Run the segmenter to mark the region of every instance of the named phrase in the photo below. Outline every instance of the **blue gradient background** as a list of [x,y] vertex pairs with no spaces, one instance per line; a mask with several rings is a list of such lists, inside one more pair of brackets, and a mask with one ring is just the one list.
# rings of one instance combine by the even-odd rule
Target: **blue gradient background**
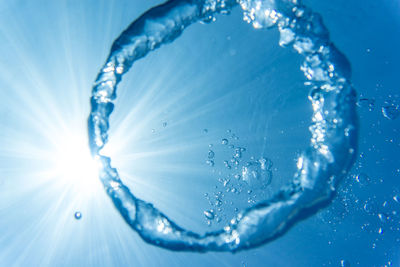
[[[349,176],[339,189],[334,203],[314,216],[298,224],[280,239],[256,249],[238,253],[178,253],[147,245],[124,222],[96,180],[89,189],[78,179],[69,179],[56,171],[59,147],[72,135],[86,141],[86,120],[89,113],[90,86],[106,57],[113,41],[128,24],[149,8],[162,1],[23,0],[3,1],[0,7],[0,266],[340,266],[343,259],[352,266],[400,266],[400,204],[392,198],[399,194],[400,162],[400,118],[389,120],[382,115],[381,108],[385,100],[394,99],[400,103],[399,77],[400,69],[400,2],[396,0],[366,0],[302,1],[321,14],[334,42],[349,59],[353,70],[352,81],[360,97],[376,100],[374,108],[360,107],[360,156]],[[138,197],[151,202],[181,225],[199,232],[220,228],[223,224],[207,226],[203,213],[209,206],[203,193],[213,193],[227,152],[218,146],[222,138],[228,138],[227,129],[231,129],[240,139],[231,142],[247,148],[246,157],[266,156],[274,162],[274,176],[268,192],[275,191],[293,176],[297,154],[308,145],[311,110],[302,74],[299,69],[300,59],[295,52],[278,47],[278,34],[276,30],[256,30],[242,21],[241,10],[237,8],[228,16],[218,16],[216,23],[191,25],[174,43],[162,47],[138,62],[124,78],[119,89],[116,107],[111,119],[110,141],[107,148],[124,181]],[[211,168],[205,164],[209,143],[215,144],[216,166]],[[369,182],[362,186],[354,177],[361,173],[368,175]],[[74,219],[74,212],[80,210],[83,215],[81,220]],[[380,220],[378,214],[383,214],[391,219]],[[233,208],[226,204],[226,214]]]

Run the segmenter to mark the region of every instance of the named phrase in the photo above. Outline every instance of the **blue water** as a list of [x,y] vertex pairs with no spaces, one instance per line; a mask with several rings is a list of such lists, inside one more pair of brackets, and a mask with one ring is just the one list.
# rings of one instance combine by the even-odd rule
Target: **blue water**
[[[307,7],[321,14],[330,34],[330,39],[352,64],[352,78],[344,57],[333,57],[333,78],[304,74],[299,67],[304,59],[290,47],[280,48],[278,29],[255,29],[243,21],[243,12],[239,7],[233,8],[230,15],[215,15],[216,22],[190,25],[174,42],[162,46],[135,63],[119,85],[106,145],[91,142],[92,153],[109,156],[122,181],[108,176],[114,172],[102,156],[104,164],[91,160],[87,137],[90,90],[97,73],[107,57],[131,42],[130,36],[148,32],[159,36],[160,24],[151,24],[152,19],[172,17],[158,11],[125,33],[117,46],[111,44],[130,23],[159,2],[131,3],[121,1],[92,3],[76,2],[19,2],[1,4],[1,100],[1,202],[0,264],[6,266],[100,266],[184,266],[190,264],[240,266],[370,266],[399,265],[398,249],[400,196],[396,179],[400,176],[398,153],[399,109],[400,99],[396,80],[399,37],[399,3],[352,2],[336,1],[329,3],[302,1]],[[178,253],[167,250],[248,250],[235,253]],[[357,105],[351,98],[339,99],[353,88],[357,91]],[[326,35],[318,35],[313,41],[331,48]],[[276,194],[283,186],[292,183],[296,186],[284,190],[287,194],[277,198]],[[99,172],[108,193],[114,201],[115,208],[97,178]],[[318,114],[320,103],[325,103],[325,112]],[[359,120],[353,118],[351,109],[357,109]],[[353,138],[358,130],[358,151]],[[204,233],[213,231],[210,238],[202,239]],[[179,9],[178,17],[191,11]],[[345,172],[354,159],[355,163],[350,172]],[[318,128],[312,128],[310,133],[311,117]],[[322,88],[311,92],[313,85]],[[257,213],[267,211],[267,217]]]

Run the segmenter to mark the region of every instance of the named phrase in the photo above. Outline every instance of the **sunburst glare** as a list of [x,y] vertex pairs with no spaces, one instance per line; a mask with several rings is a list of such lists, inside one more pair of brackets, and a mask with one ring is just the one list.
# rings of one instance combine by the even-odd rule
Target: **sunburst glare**
[[52,160],[52,168],[54,168],[54,172],[65,184],[69,184],[77,190],[85,194],[92,194],[98,191],[99,182],[98,177],[98,163],[91,157],[87,142],[87,137],[84,135],[79,135],[75,133],[67,133],[69,134],[60,135],[60,140],[54,148]]

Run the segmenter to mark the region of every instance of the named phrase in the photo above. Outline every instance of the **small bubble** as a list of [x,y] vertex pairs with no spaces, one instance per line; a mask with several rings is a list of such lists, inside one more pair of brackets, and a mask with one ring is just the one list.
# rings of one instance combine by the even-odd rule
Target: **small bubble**
[[81,212],[77,211],[77,213],[76,211],[74,215],[75,219],[77,219],[78,220],[82,218],[82,216]]
[[215,153],[211,150],[209,150],[208,153],[208,157],[209,159],[213,159],[215,155]]
[[372,214],[376,213],[377,209],[377,207],[376,203],[371,200],[366,200],[368,201],[365,201],[363,208],[367,213],[371,213]]
[[152,129],[151,132],[154,133],[155,133],[155,129]]
[[385,220],[385,219],[384,215],[380,213],[379,215],[378,213],[378,217],[381,222],[384,222]]
[[396,105],[392,103],[390,104],[388,104],[382,107],[382,113],[384,117],[390,120],[393,120],[397,118],[400,114],[400,105]]
[[214,166],[214,161],[212,160],[206,160],[206,164],[212,167]]
[[205,133],[208,133],[208,129],[203,129],[204,134]]
[[227,145],[228,144],[228,140],[224,138],[224,140],[223,138],[221,142],[223,145]]
[[355,178],[358,183],[363,186],[369,185],[371,183],[371,179],[370,178],[367,174],[363,173],[359,173],[361,174],[358,174]]
[[163,122],[162,126],[163,124],[163,127],[165,127],[167,126],[167,122]]
[[229,184],[230,180],[228,179],[227,179],[223,181],[223,186],[225,187]]
[[241,158],[242,156],[242,152],[240,148],[236,148],[235,151],[234,158]]
[[298,17],[302,17],[303,16],[305,12],[304,10],[305,9],[299,8],[295,10],[295,15]]
[[378,234],[382,234],[383,233],[383,229],[381,228],[378,229]]
[[340,262],[340,266],[343,267],[350,267],[350,265],[349,261],[345,260],[342,259]]
[[214,219],[215,215],[213,210],[206,210],[208,211],[204,211],[204,214],[207,219],[212,220]]
[[206,17],[201,20],[200,23],[204,24],[208,24],[208,23],[216,21],[216,18],[214,16],[210,15]]
[[225,167],[229,169],[231,169],[231,167],[228,162],[229,161],[224,160],[226,161],[223,161]]

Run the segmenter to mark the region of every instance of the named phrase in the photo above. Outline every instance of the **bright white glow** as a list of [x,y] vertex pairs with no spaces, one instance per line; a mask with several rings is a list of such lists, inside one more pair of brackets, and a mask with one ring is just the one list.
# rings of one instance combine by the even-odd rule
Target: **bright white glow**
[[91,157],[87,142],[87,137],[84,135],[67,134],[60,138],[55,151],[53,160],[56,174],[58,178],[63,180],[63,182],[68,184],[80,191],[86,193],[92,193],[99,188],[100,181],[98,179],[98,165],[95,160]]

